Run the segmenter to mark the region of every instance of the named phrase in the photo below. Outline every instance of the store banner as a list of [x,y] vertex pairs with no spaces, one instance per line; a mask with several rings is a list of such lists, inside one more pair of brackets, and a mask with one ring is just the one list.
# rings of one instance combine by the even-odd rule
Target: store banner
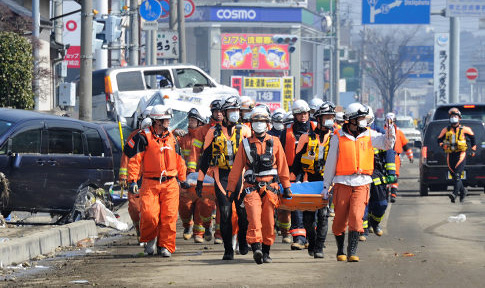
[[231,76],[231,87],[236,89],[239,93],[240,96],[242,96],[242,76]]
[[238,89],[242,95],[251,97],[257,104],[264,104],[272,111],[283,107],[283,103],[285,103],[284,97],[287,97],[286,102],[293,100],[293,77],[257,77],[235,76],[231,76],[231,83],[233,88]]
[[307,72],[305,73],[301,73],[300,84],[301,88],[308,88],[313,87],[313,73]]
[[449,95],[449,86],[450,80],[449,73],[450,52],[449,48],[450,44],[449,37],[449,33],[435,33],[434,54],[434,91],[435,101],[436,105],[444,104],[448,103]]
[[289,70],[289,59],[288,44],[277,44],[273,43],[272,36],[271,34],[221,34],[221,58],[222,60],[221,69],[230,70]]
[[292,104],[293,99],[294,95],[294,88],[293,77],[283,77],[283,109],[286,111],[290,111],[290,107]]

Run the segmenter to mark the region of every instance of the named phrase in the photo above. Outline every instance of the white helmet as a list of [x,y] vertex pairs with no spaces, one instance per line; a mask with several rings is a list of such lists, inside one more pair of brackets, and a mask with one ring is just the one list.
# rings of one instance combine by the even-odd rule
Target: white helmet
[[270,120],[270,116],[268,111],[266,107],[264,106],[257,106],[252,110],[250,118],[251,122],[256,121],[264,121],[269,122]]
[[144,119],[148,117],[149,116],[151,111],[153,107],[154,106],[150,106],[146,107],[142,114],[142,118]]
[[143,120],[140,125],[140,129],[145,129],[151,126],[152,126],[152,119],[150,118],[147,118],[143,119]]
[[285,125],[292,124],[294,121],[294,116],[291,112],[287,112],[284,117],[283,120],[283,124]]
[[345,121],[344,118],[344,112],[336,112],[335,119],[337,121],[343,122]]
[[375,118],[372,107],[368,106],[370,105],[365,105],[368,109],[369,111],[367,116],[366,117],[367,123],[368,121],[368,126],[372,125],[373,121],[374,123]]
[[292,108],[292,112],[293,114],[297,114],[311,111],[306,101],[300,99],[295,101],[294,102]]
[[325,102],[322,99],[318,98],[314,98],[309,102],[309,106],[311,110],[315,111],[319,109],[319,107]]
[[150,118],[155,119],[171,119],[173,115],[173,112],[171,108],[164,105],[155,105],[152,109],[150,113]]
[[394,122],[396,121],[396,117],[395,113],[390,112],[386,114],[386,119],[390,119]]
[[241,106],[240,110],[252,110],[255,106],[255,102],[251,97],[247,96],[241,96],[240,98]]
[[349,104],[345,112],[345,116],[346,120],[349,120],[354,119],[359,117],[368,115],[369,111],[368,107],[365,106],[360,103],[356,102]]

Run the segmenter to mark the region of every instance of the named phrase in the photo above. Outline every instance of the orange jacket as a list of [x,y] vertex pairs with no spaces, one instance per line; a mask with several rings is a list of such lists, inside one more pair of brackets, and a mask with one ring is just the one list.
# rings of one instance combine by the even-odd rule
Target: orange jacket
[[[121,157],[119,173],[119,178],[120,180],[124,179],[126,180],[127,179],[128,171],[128,163],[129,157],[123,152]],[[127,137],[126,142],[130,141],[140,130],[141,129],[136,129]]]
[[[292,166],[296,155],[296,148],[297,140],[294,134],[293,129],[293,124],[291,124],[289,128],[286,128],[285,150],[287,162],[290,167]],[[313,130],[315,130],[316,126],[316,124],[312,121],[310,121],[312,131]]]
[[394,149],[397,154],[401,154],[403,152],[403,148],[407,143],[408,145],[408,140],[405,136],[402,130],[396,127],[396,140],[395,144]]
[[[248,138],[249,143],[255,143],[258,155],[264,154],[266,151],[266,144],[269,139],[273,139],[273,168],[278,170],[277,171],[278,176],[283,188],[290,188],[290,175],[288,166],[283,148],[278,138],[267,134],[262,142],[255,136]],[[245,150],[244,150],[241,145],[236,154],[233,167],[229,175],[228,180],[227,191],[233,192],[241,176],[243,169],[247,170],[251,169]],[[273,180],[273,176],[263,176],[255,178],[257,182],[269,182]],[[251,187],[252,185],[244,181],[244,187]],[[270,185],[275,188],[279,187],[277,182]]]
[[210,128],[221,122],[215,121],[211,116],[208,124],[199,127],[198,126],[194,132],[193,146],[192,149],[191,154],[196,155],[198,160],[203,151],[204,143],[205,138]]
[[128,182],[136,181],[141,169],[143,172],[143,177],[152,178],[159,178],[162,176],[178,176],[179,181],[186,181],[186,167],[185,162],[181,156],[176,151],[177,147],[175,138],[171,132],[166,132],[160,137],[153,133],[153,127],[149,128],[145,129],[132,139],[135,143],[137,150],[135,155],[129,159],[128,168]]
[[195,140],[195,136],[197,128],[196,129],[192,129],[188,128],[188,133],[184,136],[180,138],[179,143],[181,151],[182,156],[184,159],[186,163],[187,169],[187,173],[191,173],[196,171],[197,169],[197,164],[200,154],[195,153],[194,149],[193,148],[193,143]]
[[335,175],[348,175],[359,174],[372,175],[374,168],[374,151],[372,144],[369,127],[363,134],[365,135],[359,137],[354,141],[343,134],[342,130],[338,130],[334,132],[337,137],[339,137],[338,157]]

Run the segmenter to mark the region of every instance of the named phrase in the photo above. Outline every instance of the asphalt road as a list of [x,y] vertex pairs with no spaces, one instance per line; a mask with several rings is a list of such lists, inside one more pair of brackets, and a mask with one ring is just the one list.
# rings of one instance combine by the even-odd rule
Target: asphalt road
[[[15,282],[3,282],[8,286],[74,286],[76,281],[104,287],[144,287],[163,286],[186,287],[264,287],[272,286],[287,287],[320,287],[324,286],[347,287],[483,287],[483,273],[485,266],[485,214],[483,189],[470,190],[470,195],[463,204],[451,204],[445,192],[431,192],[429,197],[420,197],[418,192],[417,163],[411,164],[404,161],[400,183],[401,192],[396,202],[389,207],[383,223],[385,234],[381,237],[371,235],[366,242],[360,242],[358,251],[361,261],[357,263],[337,262],[335,239],[329,230],[324,259],[316,260],[308,256],[307,251],[291,251],[288,244],[282,244],[280,236],[272,249],[273,264],[257,265],[253,262],[251,252],[244,256],[236,255],[235,261],[221,261],[223,246],[210,243],[194,244],[192,240],[185,241],[178,234],[177,243],[177,252],[169,259],[139,256],[143,249],[137,246],[133,231],[118,238],[100,241],[84,255],[68,254],[45,261],[40,264],[51,268],[17,274]],[[468,217],[464,223],[451,223],[446,220],[461,213]]]

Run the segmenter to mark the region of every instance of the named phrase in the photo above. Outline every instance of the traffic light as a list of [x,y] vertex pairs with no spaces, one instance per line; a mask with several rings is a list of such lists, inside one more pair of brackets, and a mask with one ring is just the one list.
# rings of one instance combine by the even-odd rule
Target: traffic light
[[289,45],[288,50],[291,53],[293,53],[296,49],[294,45],[295,45],[299,38],[297,35],[273,35],[272,39],[275,44],[287,44]]
[[104,44],[105,40],[105,20],[107,19],[100,19],[102,18],[94,20],[93,21],[92,42],[92,51],[96,50],[97,49],[102,49],[102,45]]
[[121,26],[122,18],[118,16],[110,15],[109,15],[106,22],[106,40],[109,44],[110,43],[118,42],[121,37],[122,33]]

